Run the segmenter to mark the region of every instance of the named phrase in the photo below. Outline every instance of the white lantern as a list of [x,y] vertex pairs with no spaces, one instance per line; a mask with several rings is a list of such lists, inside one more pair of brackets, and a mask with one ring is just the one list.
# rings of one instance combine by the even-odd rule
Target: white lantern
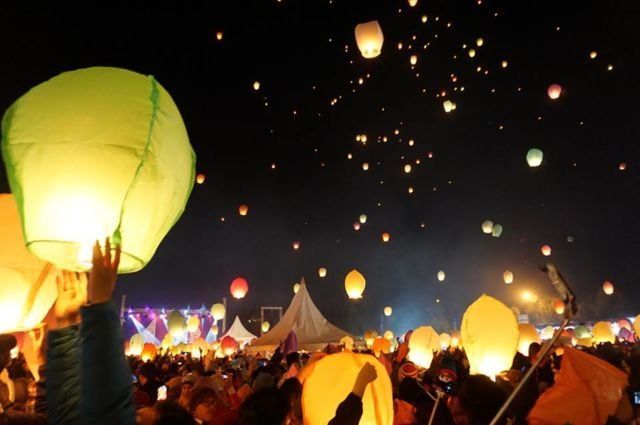
[[383,33],[378,21],[375,20],[360,24],[355,27],[355,36],[358,47],[363,57],[368,59],[370,58],[374,58],[380,55],[384,39]]
[[532,167],[536,167],[540,166],[543,160],[543,154],[542,150],[536,148],[532,148],[527,152],[526,156],[526,160],[529,166]]

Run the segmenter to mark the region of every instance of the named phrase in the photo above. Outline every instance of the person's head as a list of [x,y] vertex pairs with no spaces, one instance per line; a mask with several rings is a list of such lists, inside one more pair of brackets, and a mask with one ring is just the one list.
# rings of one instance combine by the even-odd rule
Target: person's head
[[176,403],[167,401],[156,403],[155,408],[155,418],[154,425],[195,425],[196,421],[192,415],[182,407]]
[[[482,375],[471,375],[465,381],[460,389],[459,395],[461,404],[470,419],[470,425],[477,425],[490,423],[494,416],[498,411],[506,399],[507,395],[506,391],[499,385],[486,376]],[[505,423],[501,420],[500,424]]]
[[195,388],[191,392],[189,403],[189,410],[196,419],[206,422],[210,422],[214,418],[216,409],[223,405],[216,391],[212,388],[208,386],[193,387]]
[[281,425],[285,424],[291,408],[289,403],[284,394],[274,388],[265,388],[257,391],[252,394],[245,400],[240,409],[239,414],[239,425]]
[[139,370],[139,374],[141,378],[141,381],[146,381],[154,379],[156,375],[156,370],[154,364],[150,363],[146,363],[142,364]]
[[17,340],[15,336],[10,334],[2,334],[0,337],[0,371],[7,367],[11,361],[11,350],[17,346]]
[[416,379],[412,377],[406,377],[399,383],[398,388],[398,398],[406,402],[411,404],[415,404],[417,400],[420,396],[424,394],[424,391]]
[[185,397],[189,397],[193,388],[195,384],[195,376],[192,374],[187,374],[182,378],[181,383],[181,394]]
[[541,344],[536,342],[532,342],[529,346],[528,349],[528,353],[529,361],[532,363],[536,361],[537,360],[537,356],[541,349]]
[[299,364],[300,358],[300,354],[297,352],[292,352],[286,355],[286,360],[287,368],[289,368],[294,364]]

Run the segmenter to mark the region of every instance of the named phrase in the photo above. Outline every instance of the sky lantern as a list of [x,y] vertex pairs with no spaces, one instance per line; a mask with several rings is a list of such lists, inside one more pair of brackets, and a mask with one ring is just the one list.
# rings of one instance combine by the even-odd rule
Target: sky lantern
[[217,31],[216,34],[216,38],[219,42],[220,41],[223,39],[223,32],[221,31]]
[[525,356],[528,356],[529,345],[534,342],[540,342],[540,338],[536,329],[532,324],[528,323],[520,323],[518,326],[519,334],[518,347],[518,351]]
[[451,337],[450,346],[455,348],[456,347],[460,347],[462,346],[461,339],[461,335],[459,331],[456,330],[451,332]]
[[167,324],[168,330],[171,335],[174,339],[178,339],[183,337],[185,333],[186,329],[186,321],[184,317],[180,313],[178,310],[174,310],[167,316]]
[[550,256],[552,251],[550,246],[548,245],[543,245],[541,248],[541,253],[545,256]]
[[223,319],[226,313],[226,309],[223,303],[216,303],[214,304],[213,304],[210,310],[213,318],[216,321]]
[[146,362],[154,359],[157,353],[157,349],[155,345],[150,343],[145,343],[142,348],[140,355],[142,361]]
[[563,301],[559,299],[556,299],[553,303],[553,308],[556,313],[557,314],[561,315],[564,314],[565,309],[565,305]]
[[144,341],[143,336],[138,333],[136,333],[130,338],[129,343],[129,354],[132,356],[139,356],[141,353],[144,345]]
[[510,284],[514,281],[513,280],[514,277],[512,272],[508,270],[507,270],[503,272],[503,279],[505,284]]
[[248,283],[245,279],[241,277],[236,277],[230,285],[230,292],[233,297],[237,299],[241,299],[245,297],[249,289]]
[[196,332],[199,329],[200,325],[200,320],[198,316],[196,315],[191,315],[187,321],[186,326],[187,332],[192,333]]
[[441,348],[440,337],[431,326],[422,326],[414,330],[409,341],[409,352],[407,358],[418,366],[426,369],[430,366],[434,356],[434,352],[438,352]]
[[389,339],[380,336],[376,337],[371,346],[375,356],[378,357],[382,354],[388,354],[391,350],[391,344]]
[[369,329],[364,332],[363,339],[364,339],[367,346],[367,347],[371,348],[372,345],[374,341],[378,336],[378,332],[372,329]]
[[508,61],[506,60],[502,60],[501,65],[502,68],[507,68],[508,64]]
[[392,311],[393,311],[391,306],[385,306],[383,310],[384,315],[388,317],[392,315]]
[[386,330],[383,335],[385,337],[383,338],[390,339],[388,340],[394,339],[394,335],[392,331],[390,330]]
[[476,53],[475,49],[469,49],[468,54],[468,55],[470,58],[474,58],[476,54]]
[[381,236],[383,242],[387,243],[390,239],[390,234],[386,232],[383,232]]
[[15,193],[25,241],[30,251],[40,258],[66,270],[84,271],[90,268],[92,247],[95,242],[110,237],[123,247],[119,273],[135,272],[143,268],[151,259],[161,241],[183,212],[194,182],[195,159],[182,118],[170,95],[154,78],[123,69],[107,67],[92,67],[63,73],[33,88],[16,101],[5,113],[2,129],[2,151],[11,190]]
[[360,299],[365,289],[366,281],[363,275],[356,270],[352,269],[347,275],[345,279],[345,289],[350,299]]
[[359,222],[355,222],[354,224],[353,222],[353,227],[355,231],[359,231],[361,227],[360,223]]
[[254,81],[253,84],[253,88],[256,92],[257,91],[260,89],[261,85],[262,84],[258,81]]
[[553,100],[555,100],[559,98],[562,92],[562,87],[558,84],[552,84],[548,87],[547,91],[548,97]]
[[441,270],[437,272],[437,280],[440,282],[444,281],[446,277],[446,275],[444,271]]
[[384,40],[383,32],[377,20],[359,24],[355,28],[355,36],[357,45],[363,57],[368,59],[376,57],[380,55]]
[[410,56],[410,63],[412,66],[417,64],[418,57],[415,54]]
[[417,5],[418,1],[419,0],[408,0],[408,3],[410,7],[415,7]]
[[294,241],[292,244],[292,246],[294,250],[298,250],[299,249],[301,245],[299,241]]
[[543,154],[542,150],[536,148],[533,148],[529,149],[526,155],[526,160],[529,166],[532,167],[536,167],[540,166],[543,160]]
[[297,294],[301,286],[299,283],[295,283],[293,286],[293,290],[294,294]]
[[220,344],[220,348],[222,352],[226,357],[231,356],[236,353],[239,347],[238,343],[235,339],[230,336],[226,336],[221,339]]
[[413,167],[409,164],[406,164],[404,167],[404,172],[408,174],[409,173],[411,172],[412,168]]
[[363,366],[368,363],[375,367],[377,374],[377,378],[367,386],[362,399],[362,415],[358,425],[392,425],[394,417],[392,387],[389,376],[383,364],[371,355],[357,354],[350,351],[344,351],[340,353],[328,355],[316,362],[314,368],[304,382],[302,397],[302,408],[305,425],[327,425],[334,416],[338,405],[351,393],[357,376]]
[[621,162],[620,164],[619,162],[618,169],[621,171],[625,171],[627,167],[627,164],[625,162]]
[[269,331],[270,327],[270,323],[268,321],[264,321],[261,325],[261,329],[263,333],[265,333]]
[[362,164],[362,168],[365,172],[366,171],[369,169],[369,164],[365,162],[365,163]]
[[219,333],[219,327],[215,324],[211,326],[210,330],[213,335],[218,335]]
[[450,100],[445,100],[443,103],[443,108],[446,113],[449,113],[457,108],[457,107],[456,103],[455,103]]
[[363,214],[362,213],[359,217],[359,221],[361,224],[365,224],[367,221],[367,215]]
[[602,287],[603,290],[606,295],[612,295],[614,292],[614,288],[613,284],[609,281],[605,281]]
[[441,334],[440,335],[440,340],[441,348],[445,350],[448,349],[451,343],[451,336],[447,333],[443,333]]
[[170,334],[171,333],[166,333],[168,334],[165,334],[161,342],[161,343],[160,347],[164,350],[166,350],[170,348],[173,344],[173,339]]
[[461,339],[470,364],[470,374],[483,374],[493,379],[501,372],[510,368],[515,354],[517,350],[519,337],[518,325],[515,315],[512,310],[494,298],[484,294],[468,307],[463,316],[461,330]]
[[489,220],[485,220],[481,225],[483,233],[487,234],[491,234],[493,229],[494,224],[493,222]]
[[492,229],[492,231],[491,233],[493,237],[500,237],[503,231],[503,229],[502,225],[498,224],[495,224]]
[[201,184],[203,184],[205,181],[205,175],[202,173],[198,173],[196,177],[196,183]]
[[553,327],[553,326],[548,325],[550,326],[545,327],[540,333],[540,338],[543,340],[548,340],[552,338],[554,334],[555,331]]
[[340,340],[340,344],[343,345],[345,350],[352,350],[354,345],[354,342],[352,337],[347,335],[347,336],[342,337]]
[[13,195],[7,194],[0,194],[0,333],[7,333],[32,329],[43,320],[54,303],[57,296],[55,277],[51,264],[41,260],[26,249],[17,208]]
[[244,216],[246,216],[248,213],[248,209],[249,209],[247,205],[243,204],[239,206],[238,211],[239,215]]
[[604,321],[600,321],[595,324],[592,329],[593,339],[593,343],[596,344],[604,343],[606,342],[615,343],[616,337],[614,333],[612,328],[611,323]]
[[483,46],[484,42],[483,38],[477,38],[476,43],[477,46],[479,47]]
[[320,278],[322,278],[326,277],[327,271],[328,270],[324,267],[320,267],[318,270],[318,274]]

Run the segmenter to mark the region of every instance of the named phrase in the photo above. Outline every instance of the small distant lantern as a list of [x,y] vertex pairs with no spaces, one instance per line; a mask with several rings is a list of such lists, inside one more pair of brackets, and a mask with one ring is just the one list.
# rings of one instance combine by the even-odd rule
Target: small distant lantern
[[530,167],[536,167],[540,166],[543,160],[543,154],[542,150],[535,148],[531,148],[533,149],[529,149],[526,155],[526,159],[527,163]]
[[485,220],[481,225],[483,233],[487,234],[491,234],[493,229],[494,224],[493,222],[489,220]]
[[418,58],[417,55],[411,55],[410,58],[410,64],[412,65],[416,65],[417,63]]
[[547,93],[549,98],[553,100],[555,100],[559,98],[562,92],[562,87],[558,84],[551,84],[548,88]]
[[249,209],[247,205],[243,204],[239,206],[238,211],[239,215],[244,216],[246,216],[248,213],[248,209]]
[[602,287],[603,290],[606,295],[612,295],[614,292],[614,288],[613,284],[609,281],[605,281]]
[[217,303],[213,304],[210,310],[213,318],[215,321],[222,320],[224,317],[226,313],[226,309],[223,303]]
[[294,294],[297,294],[301,286],[299,283],[295,283],[293,286],[293,290]]
[[261,83],[258,81],[254,81],[253,85],[253,89],[256,91],[258,91],[260,89]]
[[503,229],[502,225],[498,224],[495,224],[492,229],[492,231],[491,233],[493,237],[500,237],[503,231]]
[[361,224],[365,224],[367,220],[367,215],[363,214],[362,213],[359,217],[359,221]]
[[392,307],[390,306],[386,306],[383,311],[385,316],[389,317],[390,316],[392,315]]
[[441,270],[437,272],[437,279],[439,282],[443,282],[445,280],[446,276],[445,272]]
[[270,323],[268,321],[264,321],[261,326],[261,329],[263,333],[265,333],[269,331],[270,327]]
[[513,281],[514,277],[512,272],[508,270],[507,270],[503,272],[503,279],[505,284],[511,284]]
[[328,270],[324,267],[320,267],[318,271],[318,274],[320,278],[322,278],[326,277],[327,271]]
[[550,246],[549,245],[545,245],[541,247],[541,253],[545,256],[550,256],[552,251]]
[[468,54],[468,55],[470,58],[474,58],[476,54],[476,53],[475,49],[469,49]]
[[355,231],[359,231],[361,227],[361,226],[359,222],[355,222],[353,225],[353,227]]
[[383,242],[387,243],[390,239],[390,234],[386,232],[383,232],[381,236]]
[[203,184],[205,180],[205,175],[201,173],[198,173],[196,177],[196,182],[199,184]]
[[298,250],[299,249],[301,244],[300,243],[299,241],[294,241],[292,244],[292,246],[294,250]]
[[563,301],[559,299],[556,299],[553,303],[553,308],[556,313],[557,314],[561,315],[564,314],[565,309],[565,305]]

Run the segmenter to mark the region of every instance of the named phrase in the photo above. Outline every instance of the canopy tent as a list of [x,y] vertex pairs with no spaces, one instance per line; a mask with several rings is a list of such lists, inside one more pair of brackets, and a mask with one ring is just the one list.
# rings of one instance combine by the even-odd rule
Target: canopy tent
[[241,347],[247,344],[251,341],[257,338],[254,334],[250,333],[243,325],[241,321],[237,315],[236,315],[233,323],[228,330],[220,339],[224,338],[225,336],[229,336],[233,338],[238,342]]
[[324,348],[329,343],[339,343],[340,339],[349,334],[328,322],[312,301],[303,278],[299,289],[293,298],[287,310],[280,321],[268,332],[253,342],[246,349],[250,352],[274,351],[292,330],[295,334],[298,342],[298,349],[312,351]]

